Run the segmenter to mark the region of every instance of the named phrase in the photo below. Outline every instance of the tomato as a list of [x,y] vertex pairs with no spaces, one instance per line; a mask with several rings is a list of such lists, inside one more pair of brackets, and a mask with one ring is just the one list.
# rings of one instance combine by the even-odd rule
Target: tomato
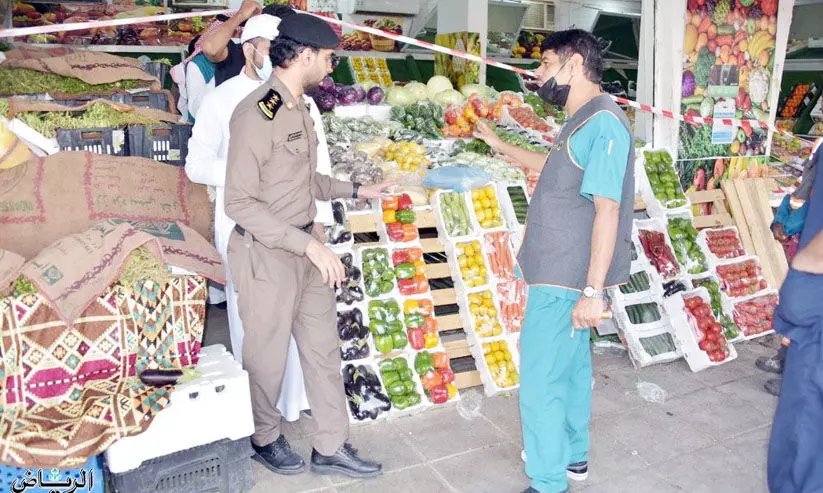
[[704,338],[704,339],[699,342],[698,345],[699,348],[704,351],[708,351],[707,350],[710,344],[709,341]]
[[712,324],[710,320],[706,318],[702,318],[698,319],[698,326],[699,330],[703,333],[706,333],[710,328]]

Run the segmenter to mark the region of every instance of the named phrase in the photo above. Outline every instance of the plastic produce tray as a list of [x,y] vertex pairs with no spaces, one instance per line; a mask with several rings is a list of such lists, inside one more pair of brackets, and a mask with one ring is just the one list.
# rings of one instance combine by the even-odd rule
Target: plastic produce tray
[[242,493],[250,490],[253,485],[253,479],[250,459],[254,454],[249,438],[245,438],[238,440],[223,440],[150,460],[138,469],[124,473],[110,475],[112,493],[200,493],[212,491],[223,493]]
[[176,166],[185,166],[185,162],[188,151],[188,144],[192,131],[192,126],[187,124],[169,124],[152,126],[138,125],[132,125],[128,127],[128,148],[131,156],[136,156],[148,158]]
[[[519,388],[519,383],[509,387],[502,387],[498,386],[491,374],[489,367],[486,361],[482,344],[474,344],[469,348],[475,360],[476,366],[480,374],[486,396],[490,397],[504,392],[508,392]],[[505,336],[499,336],[482,341],[486,343],[500,342],[505,343],[512,357],[512,361],[514,362],[518,372],[520,371],[519,358],[515,358],[517,351],[516,347],[512,347],[509,339]]]
[[[627,330],[623,327],[619,332],[622,341],[627,348],[630,359],[635,367],[640,368],[656,364],[667,363],[678,359],[683,356],[677,347],[677,342],[672,332],[671,325],[666,322],[661,323],[650,324],[645,328],[641,330]],[[661,352],[657,354],[651,354],[644,345],[644,341],[648,341],[661,338],[670,338],[673,345],[671,350]]]

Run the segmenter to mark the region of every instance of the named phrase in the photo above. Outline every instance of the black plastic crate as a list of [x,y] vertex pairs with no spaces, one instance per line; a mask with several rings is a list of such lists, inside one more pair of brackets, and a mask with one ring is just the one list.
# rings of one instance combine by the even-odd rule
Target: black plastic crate
[[167,64],[162,62],[148,62],[143,64],[142,65],[142,69],[149,74],[157,78],[162,86],[165,86],[165,81],[171,67]]
[[60,151],[86,151],[101,154],[117,156],[129,156],[129,144],[126,129],[118,128],[69,129],[62,129],[58,128],[56,131],[56,137]]
[[139,125],[132,125],[128,127],[128,148],[131,156],[136,156],[148,158],[176,166],[184,166],[188,150],[188,142],[192,132],[192,126],[187,124],[168,124],[151,126]]
[[254,453],[248,438],[233,441],[224,440],[178,452],[144,462],[138,469],[119,474],[109,474],[110,491],[114,493],[242,493],[251,489],[253,484],[251,457]]
[[177,112],[173,107],[173,103],[171,99],[171,94],[167,91],[144,91],[136,93],[120,93],[113,95],[113,101],[135,107],[150,108],[175,113]]

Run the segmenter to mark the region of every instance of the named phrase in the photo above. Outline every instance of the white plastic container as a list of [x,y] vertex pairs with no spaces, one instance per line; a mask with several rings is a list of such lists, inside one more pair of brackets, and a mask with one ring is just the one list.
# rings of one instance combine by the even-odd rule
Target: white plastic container
[[196,370],[202,375],[190,381],[177,385],[171,394],[169,407],[158,413],[143,433],[118,440],[106,450],[105,455],[109,470],[113,473],[121,473],[138,468],[144,461],[224,439],[236,440],[251,436],[254,431],[248,375],[221,344],[201,348],[200,357]]
[[699,347],[701,336],[695,320],[687,310],[685,304],[685,299],[697,296],[703,299],[706,304],[711,306],[711,299],[707,289],[702,287],[692,291],[677,293],[664,300],[664,305],[672,323],[674,334],[682,354],[690,368],[694,372],[698,372],[710,367],[722,365],[736,359],[737,353],[733,345],[726,341],[729,351],[729,356],[721,362],[713,362],[709,359],[708,354]]
[[[507,230],[505,217],[501,206],[498,192],[493,181],[476,189],[471,190],[464,193],[464,196],[468,206],[473,223],[477,229],[482,233]],[[494,191],[495,198],[500,215],[500,225],[498,226],[483,227],[475,211],[474,205],[474,201],[472,196],[473,192],[487,189],[490,188]]]
[[752,333],[748,324],[746,324],[738,307],[740,305],[750,301],[769,296],[777,296],[777,291],[773,290],[767,290],[760,293],[750,296],[734,299],[732,301],[732,306],[734,321],[738,326],[744,335],[744,340],[750,340],[774,333],[773,324],[773,319],[772,322],[772,328],[758,333]]
[[609,288],[609,294],[614,303],[621,306],[648,299],[652,299],[660,302],[663,298],[664,291],[663,288],[663,282],[656,270],[649,265],[645,266],[641,264],[632,263],[630,272],[632,277],[638,274],[645,273],[649,282],[649,289],[634,293],[622,293],[619,287]]
[[[698,242],[709,260],[715,263],[719,263],[740,258],[747,255],[740,239],[738,229],[734,226],[728,226],[730,227],[705,229],[700,231],[698,237]],[[740,250],[743,251],[743,255],[724,257],[717,256],[711,249],[709,240],[710,234],[728,231],[733,232]]]
[[[703,286],[699,285],[700,281],[711,279],[719,286],[719,280],[716,272],[710,270],[710,272],[694,275],[689,277],[689,281],[694,289],[702,287],[707,290],[711,299],[711,292]],[[720,295],[722,314],[728,317],[733,321],[733,306],[729,297],[721,290]],[[742,329],[738,337],[731,339],[727,338],[728,342],[732,343],[741,341],[745,339]]]
[[[507,231],[490,231],[483,234],[483,244],[486,257],[486,261],[489,268],[489,272],[495,283],[504,282],[515,279],[515,273],[517,265],[511,243],[511,234]],[[502,248],[506,251],[503,254],[507,257],[511,267],[511,272],[507,273],[502,271],[496,273],[492,267],[491,257],[496,253],[496,248]],[[505,241],[496,241],[491,238],[491,235],[500,235],[500,239]]]
[[[638,299],[632,300],[624,305],[616,300],[612,299],[613,304],[612,307],[614,315],[616,318],[619,326],[625,331],[641,331],[649,329],[660,324],[672,325],[660,301],[650,297]],[[645,305],[648,304],[655,304],[660,317],[656,320],[647,322],[634,323],[629,315],[628,311],[630,307],[634,307],[638,305]]]
[[[636,159],[635,170],[637,189],[645,203],[647,212],[650,217],[664,220],[667,214],[690,213],[691,209],[691,204],[687,197],[685,200],[686,204],[681,207],[668,207],[655,197],[645,167],[645,159],[644,152],[657,152],[661,149],[646,149],[640,150],[636,153]],[[675,186],[682,189],[679,183]],[[676,172],[672,166],[672,171]]]
[[[698,231],[693,243],[695,243],[705,259],[702,265],[697,262],[690,256],[686,252],[686,258],[682,260],[677,256],[677,252],[675,251],[675,257],[681,265],[682,270],[681,274],[687,275],[691,274],[690,269],[693,268],[697,269],[701,268],[705,270],[694,274],[699,274],[707,272],[711,269],[711,265],[709,261],[709,252],[707,248],[699,242],[699,233]],[[688,220],[688,224],[693,228],[694,217],[690,211],[680,211],[682,212],[671,213],[667,214],[667,236],[672,246],[673,250],[675,250],[675,242],[668,230],[669,223],[674,219]]]
[[[336,253],[344,253],[352,250],[354,245],[354,235],[351,231],[351,227],[348,218],[348,208],[345,201],[341,200],[333,202],[338,202],[343,206],[344,216],[344,223],[338,225],[324,226],[324,233],[328,227],[329,228],[343,227],[351,236],[350,240],[346,242],[336,244],[332,244],[328,242],[326,244],[330,249]],[[328,232],[327,235],[328,240]]]
[[[638,242],[642,252],[645,256],[645,250],[640,239],[641,231],[652,231],[662,233],[664,237],[665,243],[670,250],[671,258],[676,269],[677,273],[667,277],[659,273],[664,282],[668,282],[686,274],[686,270],[680,264],[677,258],[670,240],[666,226],[665,219],[659,219],[654,218],[645,220],[636,220],[634,222],[638,232]],[[650,264],[656,269],[653,262],[649,259]]]
[[[622,328],[619,332],[622,340],[627,349],[630,359],[635,367],[640,368],[656,364],[666,363],[680,359],[682,355],[677,347],[677,343],[672,331],[671,325],[667,323],[650,324],[642,330],[626,329]],[[651,354],[644,346],[643,340],[662,338],[670,339],[671,343],[667,351],[663,351],[656,354]]]
[[[350,362],[342,362],[341,367],[341,376],[343,371],[348,364],[352,364],[356,367],[362,365],[366,366],[368,369],[376,374],[380,382],[382,394],[388,397],[387,392],[375,360],[376,359],[366,359]],[[367,419],[360,421],[355,418],[347,401],[346,403],[346,410],[349,417],[349,423],[354,426],[363,425],[387,419],[391,411],[381,411],[375,420]]]
[[[490,371],[489,366],[486,361],[482,344],[475,344],[470,346],[470,350],[475,360],[476,366],[480,374],[486,396],[490,397],[500,393],[512,391],[519,388],[519,382],[513,386],[505,387],[500,387],[495,381]],[[505,344],[508,349],[519,375],[519,357],[515,359],[516,350],[505,336],[501,336],[482,341],[484,343],[501,342]]]
[[[488,260],[482,236],[453,242],[446,243],[445,250],[455,288],[459,297],[461,293],[465,293],[470,290],[488,287],[490,290],[494,284],[494,279],[488,264]],[[475,286],[467,286],[463,279],[462,271],[459,264],[458,253],[458,246],[476,241],[480,246],[480,254],[486,270],[485,283]]]
[[[393,406],[389,413],[389,419],[418,414],[425,411],[433,406],[426,397],[421,381],[414,368],[414,359],[406,353],[404,353],[378,359],[378,373],[379,371],[379,360],[402,358],[407,361],[408,366],[412,373],[412,379],[416,386],[416,392],[420,395],[421,399],[420,404],[401,410]],[[380,376],[385,390],[385,384]]]
[[[431,199],[432,207],[435,213],[436,223],[436,228],[438,233],[438,237],[444,242],[448,240],[455,241],[476,237],[479,233],[479,228],[476,224],[472,212],[472,208],[470,200],[463,194],[449,190],[437,190]],[[466,203],[466,209],[468,212],[470,231],[465,235],[453,234],[446,226],[443,214],[442,196],[445,194],[455,194]]]
[[[500,306],[497,297],[496,289],[490,286],[488,287],[475,288],[465,293],[458,293],[457,298],[457,303],[464,322],[464,331],[470,344],[477,344],[487,342],[488,340],[500,337],[505,333],[505,329],[500,317]],[[470,310],[470,306],[469,295],[487,292],[486,291],[490,292],[496,314],[494,318],[501,328],[501,334],[487,337],[483,337],[477,332],[478,324]]]
[[[418,235],[413,239],[406,242],[401,241],[399,242],[391,240],[388,235],[387,226],[383,221],[383,216],[382,201],[372,205],[374,213],[376,229],[381,242],[387,244],[392,249],[401,249],[420,245],[419,229],[412,223]],[[416,215],[419,212],[417,207],[412,208]]]
[[396,278],[392,277],[392,290],[387,293],[384,293],[377,296],[370,296],[366,291],[366,286],[367,282],[365,278],[365,253],[370,250],[380,249],[386,251],[388,268],[394,270],[391,261],[391,249],[384,245],[379,245],[356,250],[357,254],[357,264],[361,270],[365,299],[366,303],[371,300],[383,300],[391,298],[398,299],[401,297],[397,285]]
[[[770,290],[763,275],[762,268],[758,257],[752,255],[721,262],[714,264],[712,269],[716,274],[719,280],[721,289],[730,299],[735,300],[741,298],[747,298],[762,294]],[[732,292],[733,286],[721,275],[720,271],[727,267],[739,264],[747,264],[753,262],[756,266],[757,277],[752,281],[758,283],[755,287],[756,291],[741,296],[737,296]],[[762,288],[765,283],[766,288]]]
[[514,207],[509,192],[508,188],[519,188],[523,193],[526,198],[527,206],[530,201],[527,188],[519,183],[497,183],[497,193],[498,199],[505,222],[511,232],[520,232],[524,230],[526,223],[525,219],[521,224],[517,219]]
[[[369,355],[361,359],[347,361],[342,359],[343,351],[345,346],[349,341],[340,340],[341,352],[341,360],[345,363],[361,364],[361,362],[373,360],[378,354],[378,353],[374,345],[373,337],[370,332],[366,337],[366,342],[369,348]],[[358,303],[351,306],[342,308],[338,305],[337,315],[354,311],[355,309],[360,310],[362,316],[363,324],[367,327],[369,327],[367,304],[365,302],[361,303]]]
[[343,310],[351,309],[351,307],[355,306],[359,303],[364,303],[366,300],[363,275],[362,266],[361,267],[359,256],[355,250],[339,250],[333,250],[342,261],[343,256],[350,254],[352,255],[352,266],[360,271],[360,278],[357,284],[363,294],[363,299],[359,301],[352,301],[352,303],[348,304],[336,301],[338,311]]

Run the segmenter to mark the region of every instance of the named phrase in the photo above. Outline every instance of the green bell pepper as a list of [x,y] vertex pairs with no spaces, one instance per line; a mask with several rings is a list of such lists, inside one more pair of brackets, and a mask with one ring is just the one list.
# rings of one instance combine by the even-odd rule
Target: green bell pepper
[[409,407],[412,407],[417,405],[420,404],[421,400],[422,399],[420,395],[416,393],[411,394],[406,396],[408,400],[409,404],[408,408]]
[[381,360],[378,364],[381,374],[385,372],[391,371],[395,371],[395,368],[393,363],[392,360]]
[[406,328],[410,329],[415,328],[421,328],[425,326],[425,319],[423,315],[419,314],[410,314],[405,317]]
[[415,219],[415,214],[413,210],[398,210],[396,213],[396,220],[402,224],[409,224],[414,223]]
[[398,370],[398,373],[401,377],[401,379],[406,380],[412,380],[413,376],[412,370],[409,368],[403,368],[405,369]]
[[375,345],[378,351],[384,354],[391,353],[394,347],[392,336],[388,334],[375,337]]
[[424,374],[428,371],[434,369],[433,358],[431,354],[427,351],[422,351],[416,355],[414,364],[416,372],[420,375]]
[[406,389],[405,382],[399,381],[385,387],[390,396],[401,396],[406,394]]
[[405,332],[401,331],[392,333],[391,338],[392,336],[393,345],[395,349],[401,349],[405,348],[408,344],[408,338]]
[[406,359],[404,358],[396,358],[393,360],[393,365],[395,369],[399,371],[402,370],[408,369],[408,363]]
[[397,382],[402,381],[400,375],[395,371],[386,371],[381,373],[383,380],[385,386],[389,386]]
[[386,335],[388,331],[388,327],[385,322],[377,318],[373,318],[370,322],[369,328],[373,335],[379,336]]
[[407,394],[411,394],[416,392],[416,384],[411,380],[406,380],[402,383],[404,383],[406,391]]
[[390,400],[392,404],[396,409],[401,411],[410,407],[410,401],[409,396],[401,395],[403,396],[390,396]]
[[400,263],[395,269],[395,274],[398,279],[410,279],[414,277],[415,273],[415,268],[414,264],[410,263]]

